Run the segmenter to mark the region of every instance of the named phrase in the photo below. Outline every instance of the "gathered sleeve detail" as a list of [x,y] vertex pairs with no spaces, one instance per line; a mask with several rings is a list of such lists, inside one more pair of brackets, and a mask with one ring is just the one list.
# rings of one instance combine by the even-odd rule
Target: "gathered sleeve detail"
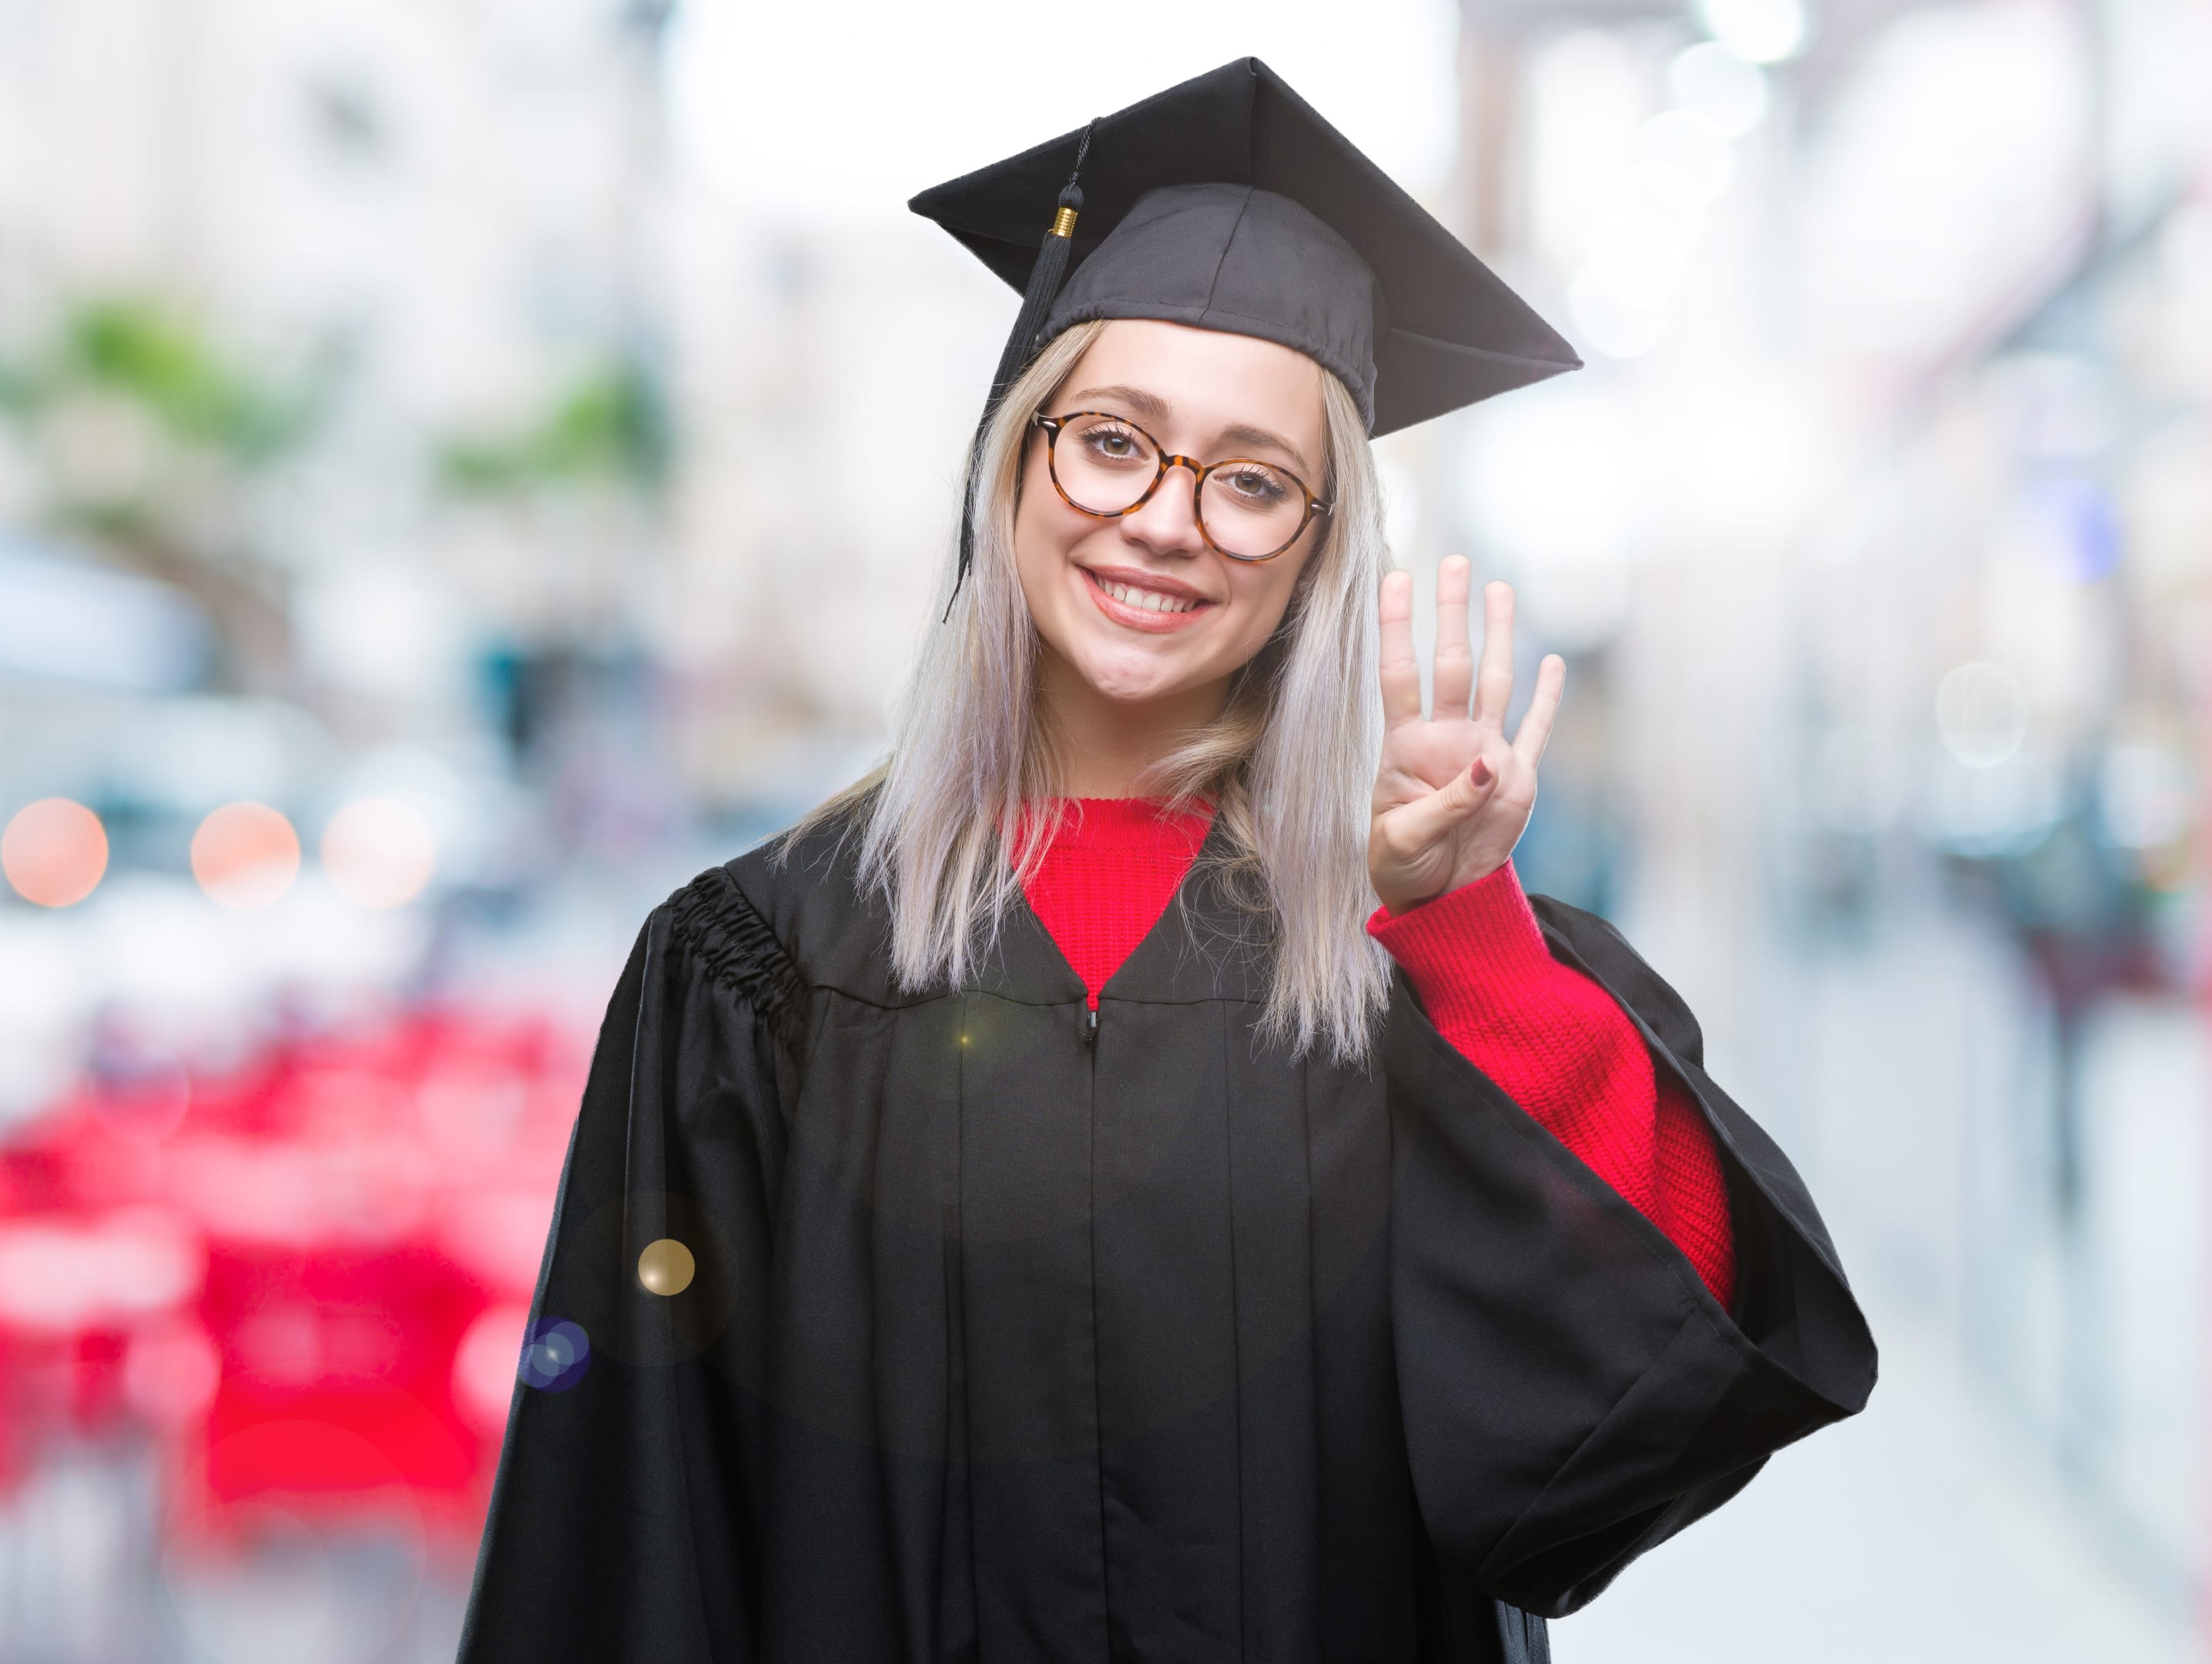
[[702,874],[671,899],[667,907],[672,938],[690,951],[709,979],[749,1003],[761,1021],[787,1039],[799,1017],[803,986],[796,964],[726,869],[716,867]]

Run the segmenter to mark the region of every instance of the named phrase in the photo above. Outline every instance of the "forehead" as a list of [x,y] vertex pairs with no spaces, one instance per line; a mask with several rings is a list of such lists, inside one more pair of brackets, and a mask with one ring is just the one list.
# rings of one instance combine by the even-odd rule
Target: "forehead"
[[1068,392],[1107,386],[1141,388],[1166,405],[1178,434],[1200,439],[1242,424],[1271,429],[1297,442],[1309,456],[1320,454],[1324,422],[1320,364],[1291,348],[1254,337],[1144,319],[1109,320],[1073,368],[1065,385]]

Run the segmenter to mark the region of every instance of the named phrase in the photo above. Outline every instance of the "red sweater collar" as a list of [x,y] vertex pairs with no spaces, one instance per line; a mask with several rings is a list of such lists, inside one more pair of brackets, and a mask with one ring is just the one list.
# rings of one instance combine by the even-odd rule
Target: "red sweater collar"
[[1051,834],[1053,847],[1073,851],[1104,852],[1187,850],[1193,854],[1212,825],[1214,808],[1208,802],[1170,814],[1163,799],[1146,797],[1111,798],[1054,798],[1028,806],[1032,819],[1057,815]]

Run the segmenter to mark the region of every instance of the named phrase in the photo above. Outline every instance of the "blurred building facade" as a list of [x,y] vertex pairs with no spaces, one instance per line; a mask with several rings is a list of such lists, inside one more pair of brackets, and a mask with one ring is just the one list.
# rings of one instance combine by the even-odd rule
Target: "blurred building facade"
[[[0,630],[0,783],[11,803],[66,795],[101,810],[118,874],[186,885],[191,829],[224,802],[263,801],[291,817],[308,841],[348,798],[388,789],[412,797],[436,825],[441,887],[526,883],[546,857],[526,821],[547,804],[562,842],[620,849],[659,833],[672,810],[650,737],[666,592],[664,264],[658,253],[670,179],[657,101],[663,8],[647,3],[282,5],[101,0],[0,9],[0,280],[9,297],[0,347],[0,586],[12,624]],[[27,948],[11,986],[56,986],[48,955]]]
[[1705,6],[1465,3],[1462,224],[1594,350],[1587,373],[1433,442],[1430,498],[1475,486],[1461,533],[1523,586],[1535,625],[1604,691],[1589,739],[1633,856],[1617,897],[1646,950],[1693,993],[1714,1050],[1814,1177],[1865,1279],[1959,1346],[2002,1421],[2051,1469],[2114,1557],[2179,1622],[2193,1614],[2205,1557],[2203,1334],[2204,1239],[2204,726],[2211,588],[2212,138],[2189,66],[2212,60],[2212,16],[2196,4]]

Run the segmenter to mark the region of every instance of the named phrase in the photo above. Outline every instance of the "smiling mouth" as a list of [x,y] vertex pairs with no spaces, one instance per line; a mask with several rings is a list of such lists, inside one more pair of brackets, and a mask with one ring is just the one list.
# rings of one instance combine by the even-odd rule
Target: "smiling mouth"
[[1135,610],[1170,615],[1188,613],[1210,603],[1195,598],[1170,594],[1104,577],[1085,568],[1085,577],[1102,593],[1121,605]]

